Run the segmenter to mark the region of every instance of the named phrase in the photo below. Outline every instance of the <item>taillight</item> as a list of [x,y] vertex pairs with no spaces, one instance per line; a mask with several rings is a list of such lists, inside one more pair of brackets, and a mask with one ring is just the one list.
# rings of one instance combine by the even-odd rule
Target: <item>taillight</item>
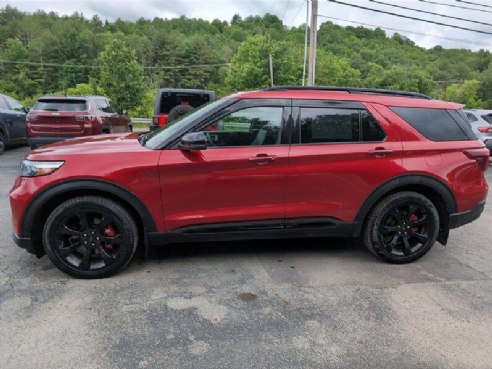
[[488,149],[484,148],[480,149],[469,149],[463,150],[464,154],[469,158],[476,161],[479,165],[483,172],[484,172],[488,169],[490,157],[490,153]]
[[29,113],[28,113],[26,117],[27,120],[30,121],[34,121],[39,119],[39,116],[37,114]]
[[492,127],[488,126],[490,127],[479,127],[478,130],[482,133],[488,133],[492,132]]
[[76,121],[81,121],[85,122],[92,121],[96,119],[96,117],[92,115],[75,115],[74,117]]
[[159,117],[155,116],[154,116],[152,121],[153,125],[158,126],[159,122]]

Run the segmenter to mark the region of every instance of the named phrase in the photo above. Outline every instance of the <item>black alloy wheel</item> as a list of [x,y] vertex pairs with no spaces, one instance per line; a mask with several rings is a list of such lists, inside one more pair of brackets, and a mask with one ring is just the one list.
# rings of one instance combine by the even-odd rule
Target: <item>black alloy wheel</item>
[[66,202],[57,207],[48,218],[43,231],[43,242],[46,252],[49,257],[59,269],[66,273],[79,278],[100,278],[110,276],[125,267],[131,259],[136,249],[138,237],[137,230],[135,223],[130,214],[116,202],[100,197],[87,196],[73,199]]
[[366,224],[364,238],[365,246],[376,255],[386,261],[396,263],[404,263],[416,260],[430,250],[437,238],[439,230],[439,214],[434,204],[427,198],[419,193],[411,192],[400,192],[389,196],[381,201],[373,210]]

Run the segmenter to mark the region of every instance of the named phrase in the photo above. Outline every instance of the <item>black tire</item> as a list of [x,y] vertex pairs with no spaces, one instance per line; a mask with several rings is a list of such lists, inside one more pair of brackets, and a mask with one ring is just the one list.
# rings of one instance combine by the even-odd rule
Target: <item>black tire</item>
[[37,147],[37,145],[35,144],[30,144],[30,148],[31,150],[35,150]]
[[412,262],[420,258],[430,250],[438,237],[439,227],[439,215],[435,205],[426,197],[416,192],[406,191],[392,194],[382,200],[374,207],[366,221],[363,232],[363,241],[365,246],[374,254],[386,262],[401,264]]
[[0,131],[0,155],[2,155],[4,153],[6,144],[6,140],[4,135],[3,132]]
[[167,120],[168,123],[171,123],[194,110],[193,106],[187,105],[178,105],[171,109],[168,115]]
[[134,255],[138,242],[138,231],[134,220],[127,210],[114,201],[102,197],[92,196],[85,196],[68,200],[57,207],[48,218],[44,227],[42,237],[44,248],[51,261],[62,271],[74,277],[86,279],[103,278],[111,276],[126,267]]

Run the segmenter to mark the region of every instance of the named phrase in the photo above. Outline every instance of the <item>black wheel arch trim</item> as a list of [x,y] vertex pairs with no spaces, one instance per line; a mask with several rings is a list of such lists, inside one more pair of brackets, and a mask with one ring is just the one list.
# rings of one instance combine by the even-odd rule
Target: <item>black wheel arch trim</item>
[[409,174],[390,179],[381,185],[370,194],[361,207],[356,216],[355,221],[363,222],[375,204],[382,198],[397,188],[412,185],[419,185],[427,187],[435,191],[444,199],[446,210],[451,214],[457,213],[458,211],[456,200],[450,188],[440,180],[430,176],[421,174]]
[[119,198],[127,203],[138,213],[140,217],[146,232],[156,232],[156,226],[153,218],[149,211],[142,201],[134,194],[130,191],[117,184],[97,179],[78,179],[59,183],[49,188],[37,195],[29,205],[22,219],[21,233],[20,237],[25,237],[30,238],[34,218],[46,203],[54,197],[76,190],[94,190],[110,194],[114,197]]

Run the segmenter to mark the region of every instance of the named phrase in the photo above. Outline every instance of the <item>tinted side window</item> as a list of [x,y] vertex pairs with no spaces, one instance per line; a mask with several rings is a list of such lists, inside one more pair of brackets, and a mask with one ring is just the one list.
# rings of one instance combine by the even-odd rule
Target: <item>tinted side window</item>
[[22,111],[23,109],[23,105],[19,102],[16,100],[8,96],[5,96],[5,98],[7,102],[10,106],[10,109],[16,111]]
[[401,107],[392,107],[390,109],[411,125],[429,140],[436,141],[469,140],[468,136],[447,110],[443,109],[417,108]]
[[208,139],[208,143],[211,147],[216,146],[224,147],[231,146],[248,146],[271,145],[280,144],[282,123],[283,107],[253,107],[236,111],[218,120],[202,129],[205,133]]
[[1,95],[0,97],[0,109],[5,110],[9,110],[9,108],[6,103],[3,97]]
[[383,141],[387,135],[385,133],[374,117],[370,113],[365,110],[361,110],[361,116],[362,136],[362,140],[371,142],[376,141]]
[[102,99],[98,99],[97,101],[96,99],[97,109],[104,112],[111,113],[112,111],[110,104],[106,100]]
[[359,141],[360,137],[359,132],[359,109],[313,108],[301,108],[301,124],[300,129],[301,143],[319,143],[342,142],[352,142]]
[[470,120],[468,121],[473,122],[478,121],[478,119],[474,114],[467,112],[466,113],[466,117]]
[[482,115],[482,117],[484,120],[490,124],[492,124],[492,115]]

